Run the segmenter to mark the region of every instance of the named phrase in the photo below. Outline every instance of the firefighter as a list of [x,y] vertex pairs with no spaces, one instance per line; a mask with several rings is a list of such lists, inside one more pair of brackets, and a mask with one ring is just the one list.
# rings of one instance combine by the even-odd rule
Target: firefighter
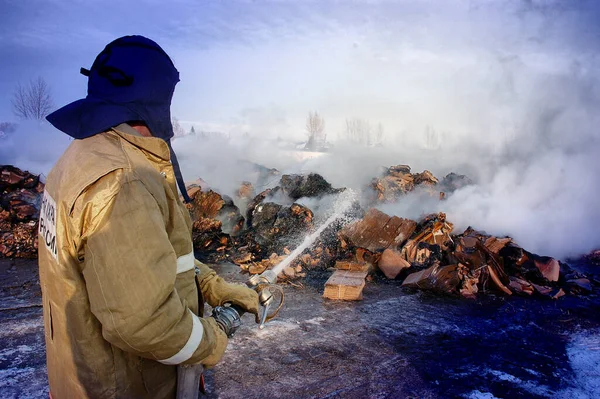
[[182,203],[178,191],[188,198],[170,140],[173,136],[170,113],[171,100],[179,74],[170,58],[157,43],[142,36],[124,36],[110,43],[96,58],[91,68],[80,71],[88,77],[88,95],[52,113],[47,118],[54,126],[75,139],[49,173],[43,195],[39,234],[39,261],[50,394],[54,399],[71,398],[174,398],[177,364],[200,364],[213,367],[223,356],[228,338],[212,317],[199,317],[204,301],[214,307],[228,302],[258,316],[258,298],[256,292],[241,285],[227,283],[211,269],[194,258],[189,213]]

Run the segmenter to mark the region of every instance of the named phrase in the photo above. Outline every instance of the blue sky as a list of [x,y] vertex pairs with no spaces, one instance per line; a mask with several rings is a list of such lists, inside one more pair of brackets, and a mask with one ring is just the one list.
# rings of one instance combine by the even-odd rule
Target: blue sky
[[388,131],[419,130],[430,124],[456,130],[481,129],[477,115],[493,112],[479,104],[507,101],[511,90],[527,90],[517,81],[528,74],[555,74],[578,65],[597,65],[600,31],[598,2],[581,0],[557,1],[513,0],[501,1],[417,0],[377,1],[73,1],[0,0],[0,120],[11,119],[10,95],[17,83],[42,75],[50,84],[56,105],[60,106],[85,96],[86,79],[77,72],[81,66],[89,67],[100,50],[114,38],[127,34],[144,34],[161,44],[172,57],[182,76],[173,100],[173,115],[184,121],[192,121],[207,129],[271,135],[301,134],[306,114],[311,110],[320,111],[329,122],[330,137],[341,129],[345,118],[357,117],[383,123]]

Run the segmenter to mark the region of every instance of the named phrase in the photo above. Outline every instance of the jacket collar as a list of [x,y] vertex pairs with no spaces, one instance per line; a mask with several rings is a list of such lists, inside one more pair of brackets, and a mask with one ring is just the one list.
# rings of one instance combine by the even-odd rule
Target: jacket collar
[[160,158],[167,161],[170,161],[170,153],[168,145],[163,139],[155,137],[144,137],[132,127],[125,123],[119,125],[112,128],[112,131],[119,135],[121,137],[135,146],[147,151]]

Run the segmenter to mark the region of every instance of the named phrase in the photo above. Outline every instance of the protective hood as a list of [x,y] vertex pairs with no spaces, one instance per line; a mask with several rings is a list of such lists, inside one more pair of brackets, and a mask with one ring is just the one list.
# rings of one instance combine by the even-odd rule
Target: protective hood
[[96,58],[90,70],[81,69],[82,74],[88,76],[88,93],[86,98],[71,103],[47,116],[47,120],[60,130],[77,139],[89,137],[107,130],[121,123],[131,121],[144,121],[154,135],[168,141],[173,135],[170,113],[170,106],[175,86],[179,80],[179,73],[168,56],[158,44],[151,40],[141,36],[125,36],[110,43]]
[[77,139],[83,139],[105,131],[124,122],[135,121],[144,121],[154,136],[164,139],[170,147],[172,161],[180,190],[185,200],[189,201],[177,160],[170,144],[170,140],[174,135],[171,120],[170,107],[175,86],[179,80],[179,73],[170,58],[158,44],[151,40],[142,36],[124,36],[110,43],[96,58],[90,70],[81,68],[81,73],[88,77],[88,93],[86,98],[70,103],[47,116],[47,120],[58,129]]

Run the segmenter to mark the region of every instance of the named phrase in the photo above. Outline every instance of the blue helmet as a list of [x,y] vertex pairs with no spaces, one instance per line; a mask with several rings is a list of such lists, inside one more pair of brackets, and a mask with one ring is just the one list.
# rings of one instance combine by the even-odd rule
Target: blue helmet
[[81,73],[88,77],[88,93],[86,98],[70,103],[47,116],[47,120],[58,129],[77,139],[82,139],[105,131],[124,122],[133,121],[143,121],[155,137],[163,138],[169,146],[172,161],[182,195],[188,200],[177,160],[170,144],[170,140],[174,135],[171,121],[170,106],[175,87],[179,79],[179,73],[168,55],[157,43],[143,36],[125,36],[110,42],[97,57],[89,70],[81,67]]

